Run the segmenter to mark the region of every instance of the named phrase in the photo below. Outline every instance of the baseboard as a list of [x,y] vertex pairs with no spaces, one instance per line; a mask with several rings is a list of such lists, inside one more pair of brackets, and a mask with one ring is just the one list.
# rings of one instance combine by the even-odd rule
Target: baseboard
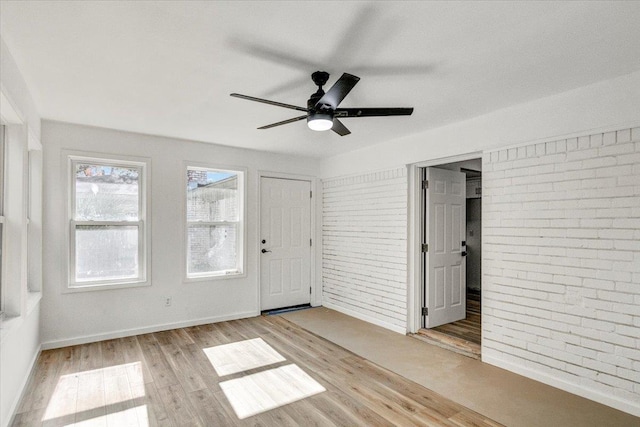
[[40,355],[42,351],[42,346],[40,345],[34,356],[31,361],[29,367],[29,375],[26,375],[23,382],[20,387],[20,391],[17,395],[14,401],[9,409],[9,414],[13,414],[9,418],[8,423],[5,427],[11,426],[12,425],[17,414],[18,407],[24,396],[28,384],[35,372],[35,366]]
[[42,350],[52,349],[101,341],[162,331],[219,322],[258,316],[260,313],[255,311],[236,313],[228,315],[197,319],[187,321],[163,324],[156,325],[140,328],[136,328],[111,332],[107,333],[83,336],[68,339],[45,342],[41,345]]
[[495,366],[557,388],[585,398],[636,416],[640,416],[640,405],[634,402],[610,396],[598,391],[580,386],[539,371],[510,362],[497,357],[485,354],[485,350],[482,351],[482,361]]
[[350,316],[376,325],[384,328],[404,335],[407,333],[406,327],[397,326],[373,317],[336,305],[327,302],[323,302],[322,306],[342,313]]

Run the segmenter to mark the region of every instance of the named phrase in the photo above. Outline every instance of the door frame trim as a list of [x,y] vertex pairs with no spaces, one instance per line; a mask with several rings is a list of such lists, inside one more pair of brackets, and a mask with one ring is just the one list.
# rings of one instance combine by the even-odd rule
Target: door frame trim
[[421,313],[424,291],[421,286],[422,278],[422,271],[420,259],[422,242],[420,238],[422,213],[421,208],[421,179],[420,168],[433,167],[444,164],[475,159],[483,157],[483,151],[477,151],[464,154],[419,162],[408,165],[408,191],[409,197],[408,209],[407,246],[408,250],[407,263],[407,281],[408,285],[407,304],[407,332],[416,333],[422,326],[422,317]]
[[318,279],[319,272],[316,266],[321,265],[321,260],[316,259],[321,255],[321,241],[316,225],[320,222],[317,216],[321,210],[317,208],[320,198],[317,182],[320,180],[316,177],[305,175],[258,170],[257,183],[258,192],[257,197],[258,203],[257,210],[258,214],[257,219],[257,233],[256,240],[253,252],[257,255],[257,286],[256,290],[257,312],[260,313],[261,308],[261,264],[259,239],[262,234],[261,227],[262,205],[262,178],[270,178],[309,182],[313,197],[311,198],[310,223],[310,231],[313,241],[311,248],[310,261],[310,281],[311,291],[310,302],[311,306],[318,306],[322,305],[322,289],[317,286],[322,281]]

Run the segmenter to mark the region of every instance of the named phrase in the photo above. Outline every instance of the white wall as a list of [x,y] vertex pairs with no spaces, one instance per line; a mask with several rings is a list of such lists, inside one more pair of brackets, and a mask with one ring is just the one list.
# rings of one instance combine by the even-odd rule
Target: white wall
[[[483,347],[483,359],[502,367],[635,414],[640,415],[638,398],[640,331],[638,306],[640,299],[638,269],[640,265],[637,243],[640,228],[638,206],[640,198],[638,143],[628,145],[629,129],[640,125],[640,71],[631,74],[499,111],[427,132],[323,160],[321,165],[323,182],[333,182],[344,176],[365,176],[372,171],[387,170],[401,165],[449,163],[453,157],[483,152],[483,157],[506,163],[534,147],[535,157],[525,159],[531,167],[551,159],[554,168],[574,167],[576,176],[583,172],[594,174],[603,189],[596,191],[610,206],[571,206],[557,209],[554,214],[567,234],[567,223],[579,223],[581,215],[609,215],[607,223],[574,229],[575,236],[539,236],[540,230],[525,229],[528,250],[554,251],[538,243],[550,239],[558,244],[556,263],[581,263],[574,271],[566,264],[562,279],[541,271],[521,279],[513,294],[499,295],[511,284],[483,278],[482,290],[492,296],[486,318],[493,329],[482,332],[491,339]],[[517,322],[510,321],[510,332],[498,328],[504,317],[513,314],[508,307],[516,296],[523,298],[538,317],[548,314],[552,316],[545,335],[538,342],[531,332],[517,329]],[[408,329],[415,323],[420,287],[415,278],[419,265],[405,247],[388,246],[377,255],[384,259],[407,259],[409,272],[405,285],[409,294]],[[488,222],[494,236],[492,269],[488,272],[495,275],[504,261],[512,262],[496,252],[496,243],[503,244],[511,239],[507,230],[509,214],[505,212],[505,224]],[[609,131],[621,130],[617,145],[585,147],[585,135],[598,134],[611,138]],[[417,219],[412,207],[414,200],[409,197],[407,215],[410,248],[416,247]],[[617,245],[609,247],[572,247],[570,252],[567,244],[584,245],[595,228],[600,233],[594,244]],[[544,312],[530,306],[536,298],[546,298],[555,311]],[[521,192],[536,192],[553,185],[547,182],[540,187],[532,182],[518,187]],[[370,221],[375,221],[376,213],[361,205],[352,215],[367,214]],[[623,225],[635,240],[609,237],[609,232],[618,234]],[[497,179],[490,186],[495,191],[503,186],[513,186],[515,182]],[[584,271],[603,269],[599,277],[586,277]],[[587,298],[598,307],[580,308]],[[562,149],[563,145],[555,140],[564,140],[564,154],[551,153]],[[483,221],[491,219],[489,210],[483,213]],[[536,288],[538,282],[549,282],[547,287]],[[578,183],[566,183],[565,192]],[[395,309],[393,302],[387,302],[387,310]],[[506,203],[500,207],[503,211],[513,207]],[[383,275],[373,275],[372,281],[383,279]],[[619,205],[623,199],[636,205]],[[565,313],[568,307],[576,308],[573,313]],[[343,282],[356,277],[352,272]],[[525,210],[516,204],[516,212]]]
[[[278,155],[208,144],[56,122],[43,121],[42,128],[44,155],[45,197],[44,202],[44,291],[46,296],[42,304],[42,340],[46,348],[186,325],[259,315],[258,253],[259,249],[258,222],[258,170],[310,176],[318,176],[317,160]],[[66,250],[64,241],[68,232],[65,207],[66,199],[65,159],[62,150],[77,150],[151,158],[151,286],[134,288],[70,293],[65,293]],[[181,261],[185,257],[182,245],[184,229],[182,218],[184,192],[183,161],[245,167],[248,171],[247,182],[247,247],[246,277],[183,283]],[[173,298],[171,307],[164,307],[165,296]]]
[[323,181],[323,215],[322,219],[323,259],[322,267],[323,279],[323,305],[402,333],[406,332],[407,302],[406,278],[407,212],[407,167],[401,167],[382,171]]
[[483,169],[483,235],[482,360],[553,384],[566,387],[577,393],[640,415],[640,127],[540,143],[485,153]]
[[[8,129],[7,166],[7,179],[5,183],[5,236],[3,298],[7,316],[0,323],[0,426],[9,425],[40,349],[39,304],[41,294],[28,291],[29,279],[33,279],[33,289],[39,289],[38,277],[40,256],[37,252],[40,238],[37,234],[38,228],[28,237],[26,221],[26,167],[28,149],[39,149],[40,119],[25,82],[4,42],[0,38],[0,117]],[[34,177],[31,195],[37,199],[41,194],[41,186]],[[27,271],[27,240],[30,236],[35,246],[29,247],[31,257],[29,265],[34,274]],[[39,202],[31,205],[38,214]],[[35,222],[39,223],[39,214]]]

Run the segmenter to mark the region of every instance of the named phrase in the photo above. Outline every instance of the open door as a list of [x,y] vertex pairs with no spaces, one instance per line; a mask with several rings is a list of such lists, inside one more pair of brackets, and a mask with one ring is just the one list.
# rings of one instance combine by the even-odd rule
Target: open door
[[425,310],[423,310],[425,328],[431,328],[463,319],[466,315],[466,280],[465,243],[466,211],[465,207],[466,175],[460,172],[430,167],[426,168],[424,188],[425,194],[425,219],[424,230],[426,246],[423,245],[424,260]]

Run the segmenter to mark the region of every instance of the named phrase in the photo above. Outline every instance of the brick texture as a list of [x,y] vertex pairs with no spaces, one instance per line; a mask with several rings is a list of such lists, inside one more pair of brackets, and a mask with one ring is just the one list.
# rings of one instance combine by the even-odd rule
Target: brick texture
[[514,149],[485,153],[483,157],[483,354],[550,376],[562,381],[638,405],[640,399],[640,127],[531,145]]
[[323,300],[325,304],[375,319],[381,324],[404,330],[406,326],[407,307],[406,268],[407,228],[407,180],[406,167],[345,178],[332,179],[323,181]]

